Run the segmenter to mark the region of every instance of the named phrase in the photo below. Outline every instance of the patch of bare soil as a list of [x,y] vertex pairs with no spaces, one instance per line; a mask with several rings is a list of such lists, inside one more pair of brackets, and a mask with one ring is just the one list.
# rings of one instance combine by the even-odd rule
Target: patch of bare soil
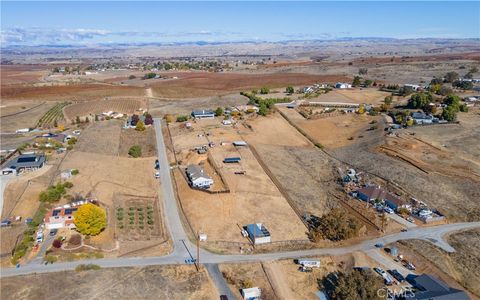
[[259,287],[262,292],[262,299],[278,299],[278,295],[274,291],[262,264],[260,263],[254,263],[252,264],[225,264],[219,266],[222,273],[227,283],[238,299],[241,299],[240,289],[251,287]]
[[197,272],[193,266],[152,266],[141,268],[117,268],[78,272],[73,271],[14,277],[2,279],[2,298],[9,299],[46,299],[51,298],[53,294],[65,299],[179,299],[217,299],[215,290],[204,268]]
[[349,79],[345,76],[321,75],[315,75],[300,73],[284,73],[262,74],[221,73],[193,72],[184,72],[180,73],[166,73],[170,76],[178,77],[178,79],[162,81],[152,84],[153,95],[156,97],[167,97],[171,98],[194,97],[216,95],[237,91],[248,90],[254,88],[259,88],[263,86],[267,86],[271,88],[282,87],[289,85],[294,85],[294,86],[311,84],[319,82],[336,82]]
[[112,111],[126,114],[130,114],[134,113],[141,108],[145,108],[145,103],[141,97],[135,98],[121,97],[123,98],[119,98],[104,100],[88,101],[76,103],[68,106],[64,108],[64,112],[67,119],[74,120],[77,116],[81,117],[98,114],[105,112]]
[[480,282],[480,270],[478,267],[480,264],[480,229],[476,229],[454,234],[449,236],[448,241],[457,251],[453,253],[448,253],[426,241],[414,240],[402,241],[400,244],[410,249],[413,253],[412,258],[419,257],[427,261],[426,266],[432,265],[448,276],[443,275],[442,279],[446,280],[449,284],[455,284],[455,281],[472,293],[480,298],[480,287],[477,282]]
[[393,157],[406,162],[421,170],[426,173],[436,172],[446,176],[450,176],[478,182],[480,182],[480,162],[476,162],[472,159],[468,160],[464,160],[456,155],[456,153],[443,147],[437,147],[416,137],[406,134],[400,134],[396,136],[387,137],[385,145],[378,147],[379,151]]
[[155,131],[153,127],[147,127],[145,131],[141,132],[134,129],[121,129],[120,136],[119,148],[118,152],[120,156],[129,157],[128,152],[130,148],[135,145],[139,145],[142,149],[142,157],[151,157],[157,155],[156,148],[156,142]]
[[75,99],[80,100],[96,100],[100,98],[115,96],[144,96],[144,89],[140,87],[99,84],[81,84],[59,85],[31,86],[33,85],[15,85],[3,85],[0,92],[2,99],[21,99],[50,100],[54,101]]
[[121,128],[124,123],[120,120],[115,120],[98,121],[93,123],[82,132],[77,143],[74,147],[75,150],[83,152],[94,153],[107,155],[118,156],[119,152]]
[[322,152],[314,148],[287,147],[264,145],[257,145],[256,148],[264,161],[294,201],[296,205],[302,213],[308,213],[320,216],[328,212],[334,203],[328,203],[334,200],[329,195],[328,191],[334,190],[337,186],[334,165]]

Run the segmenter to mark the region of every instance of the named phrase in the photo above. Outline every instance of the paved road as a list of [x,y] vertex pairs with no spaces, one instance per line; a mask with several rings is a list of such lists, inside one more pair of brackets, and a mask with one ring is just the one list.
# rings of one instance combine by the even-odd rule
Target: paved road
[[[172,264],[183,264],[185,259],[195,255],[195,248],[188,239],[181,222],[175,197],[161,127],[161,119],[155,119],[154,124],[156,132],[158,158],[161,166],[160,171],[166,225],[170,232],[174,247],[173,252],[168,255],[160,257],[143,257],[96,259],[58,263],[47,265],[30,264],[17,269],[11,268],[1,268],[0,277],[4,277],[36,273],[56,272],[68,270],[74,270],[77,265],[89,263],[96,264],[104,268],[119,267],[127,267]],[[230,263],[266,261],[310,256],[331,255],[341,255],[357,251],[364,251],[375,249],[375,243],[387,244],[406,239],[422,239],[430,241],[450,252],[455,250],[443,240],[443,235],[456,231],[480,227],[480,221],[471,223],[459,223],[428,227],[418,227],[405,232],[397,233],[364,242],[348,247],[315,249],[248,255],[220,255],[201,250],[201,263],[209,264]]]
[[231,290],[222,274],[219,269],[218,264],[205,264],[205,266],[208,272],[210,277],[214,283],[219,294],[218,296],[222,295],[226,295],[229,299],[236,299],[235,295],[234,294]]
[[2,216],[4,200],[4,192],[6,187],[11,180],[17,176],[14,175],[0,175],[0,217]]
[[388,214],[387,212],[386,216],[403,225],[407,228],[409,229],[412,228],[417,227],[417,225],[408,221],[402,217],[396,214]]
[[385,251],[382,249],[372,249],[370,250],[364,251],[367,255],[385,268],[385,271],[391,269],[395,269],[397,270],[405,277],[410,274],[416,274],[415,272],[407,269],[400,263],[394,261],[394,258],[385,253],[381,253]]
[[[349,247],[312,249],[284,252],[269,253],[249,255],[221,255],[203,251],[201,261],[206,264],[211,263],[215,264],[228,263],[255,262],[312,256],[331,255],[342,255],[358,251],[367,251],[375,248],[375,243],[382,243],[386,244],[407,239],[422,239],[427,240],[431,238],[437,239],[440,236],[456,231],[480,227],[480,222],[472,223],[459,223],[428,227],[419,227],[406,232],[402,232],[363,242]],[[181,248],[166,256],[158,257],[143,257],[100,259],[85,260],[72,262],[57,263],[50,265],[29,265],[23,266],[18,269],[11,268],[1,269],[1,277],[5,277],[35,273],[60,272],[58,271],[74,270],[76,266],[80,264],[91,263],[96,264],[104,268],[119,267],[126,267],[173,264],[183,264],[185,259],[189,254]]]

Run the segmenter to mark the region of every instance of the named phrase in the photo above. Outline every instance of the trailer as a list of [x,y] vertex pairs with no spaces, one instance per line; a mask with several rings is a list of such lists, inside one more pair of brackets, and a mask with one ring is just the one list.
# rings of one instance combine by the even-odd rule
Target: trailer
[[307,267],[314,268],[312,267],[319,268],[320,266],[320,262],[319,260],[303,259],[299,259],[297,260],[298,264],[299,264],[305,267]]

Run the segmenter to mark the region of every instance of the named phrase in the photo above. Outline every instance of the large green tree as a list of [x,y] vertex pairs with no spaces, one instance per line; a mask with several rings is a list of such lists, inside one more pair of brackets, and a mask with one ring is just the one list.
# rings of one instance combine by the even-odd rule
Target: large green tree
[[97,235],[106,227],[107,222],[106,213],[104,209],[96,205],[88,203],[79,207],[77,211],[73,215],[74,219],[74,223],[77,231],[85,235],[90,235],[88,236]]
[[361,83],[361,77],[359,76],[355,76],[352,82],[352,86],[355,87],[360,85]]
[[433,101],[433,97],[432,94],[427,92],[428,93],[417,93],[411,96],[411,97],[408,102],[408,106],[411,108],[418,109],[418,108],[422,109],[427,106],[429,105],[429,103]]

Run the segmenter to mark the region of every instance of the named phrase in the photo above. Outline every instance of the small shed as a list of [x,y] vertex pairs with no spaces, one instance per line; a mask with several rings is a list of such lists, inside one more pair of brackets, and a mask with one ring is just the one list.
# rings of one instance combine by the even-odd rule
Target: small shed
[[254,287],[250,288],[246,288],[241,290],[241,293],[244,300],[251,300],[260,299],[261,295],[261,289],[258,287]]
[[271,237],[270,233],[265,226],[261,223],[253,223],[255,224],[250,224],[246,226],[245,227],[249,237],[255,245],[258,244],[262,244],[271,242]]
[[244,141],[235,141],[234,140],[233,145],[237,147],[247,146],[247,143]]

